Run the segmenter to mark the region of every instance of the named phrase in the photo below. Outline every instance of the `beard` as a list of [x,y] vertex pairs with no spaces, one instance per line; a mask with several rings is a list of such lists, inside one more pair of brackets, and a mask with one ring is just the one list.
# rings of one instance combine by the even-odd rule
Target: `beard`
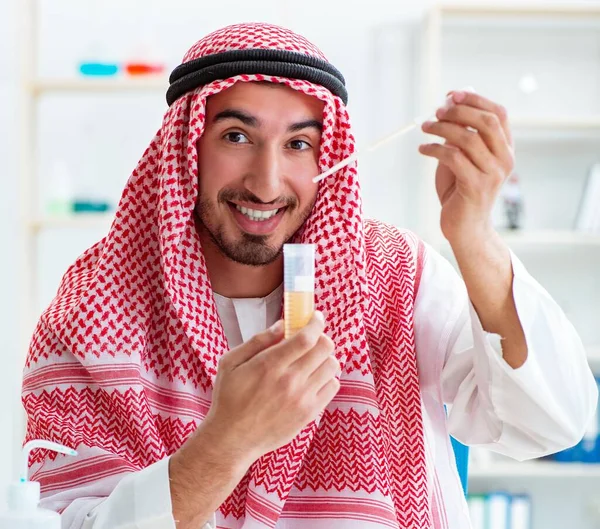
[[201,224],[200,228],[204,230],[221,253],[228,258],[237,263],[250,266],[263,266],[273,263],[282,255],[283,245],[292,238],[303,226],[312,211],[316,198],[304,210],[298,211],[298,200],[294,197],[285,197],[272,203],[286,204],[284,215],[293,218],[292,226],[280,242],[268,242],[278,236],[276,230],[275,234],[265,235],[258,235],[241,232],[238,237],[226,234],[225,223],[216,221],[218,208],[216,204],[222,204],[229,209],[229,203],[235,200],[239,201],[264,205],[257,197],[248,191],[242,192],[223,188],[218,194],[216,203],[200,195],[195,211],[198,220]]

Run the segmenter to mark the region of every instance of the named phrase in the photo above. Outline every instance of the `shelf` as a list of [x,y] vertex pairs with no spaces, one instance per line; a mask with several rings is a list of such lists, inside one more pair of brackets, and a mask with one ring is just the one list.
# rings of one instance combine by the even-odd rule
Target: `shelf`
[[589,233],[566,230],[562,231],[555,231],[549,230],[547,231],[516,231],[518,232],[504,231],[500,232],[504,240],[510,245],[529,246],[552,245],[579,247],[596,247],[600,248],[600,234]]
[[587,4],[578,4],[548,5],[546,2],[538,7],[514,3],[501,6],[496,3],[492,5],[458,4],[445,4],[439,6],[439,10],[442,15],[467,16],[503,16],[501,15],[510,16],[515,15],[524,16],[526,15],[535,16],[600,16],[600,8]]
[[31,83],[29,87],[33,95],[40,95],[46,93],[59,92],[116,92],[139,91],[166,91],[169,85],[168,79],[162,76],[151,76],[143,78],[109,77],[105,78],[83,78],[61,79],[39,79]]
[[586,118],[576,118],[555,116],[557,117],[537,118],[517,118],[509,119],[513,128],[534,129],[548,129],[552,130],[561,129],[571,130],[584,129],[600,129],[600,116],[594,116]]
[[[498,230],[503,240],[514,250],[519,253],[526,251],[543,252],[553,252],[558,251],[563,252],[567,249],[574,250],[584,250],[582,251],[595,250],[600,251],[600,234],[592,234],[567,230],[561,231],[544,230],[536,231],[517,231],[517,232]],[[445,256],[453,259],[453,253],[449,242],[440,235],[438,239],[436,239],[431,243]]]
[[39,231],[45,229],[63,229],[98,228],[98,229],[111,227],[110,226],[114,217],[114,212],[109,213],[85,214],[79,214],[67,216],[43,217],[33,219],[28,222],[28,227],[33,231]]
[[470,466],[468,474],[470,480],[476,480],[508,477],[513,478],[595,478],[600,479],[600,464],[568,463],[563,463],[544,461],[533,462],[529,461],[521,463],[517,462],[496,463],[480,467],[474,465]]
[[512,130],[516,140],[542,140],[544,141],[592,139],[600,140],[600,116],[593,116],[589,118],[552,117],[546,118],[509,118]]
[[523,31],[531,32],[548,31],[565,31],[574,32],[582,30],[595,31],[600,30],[600,10],[598,6],[582,5],[549,5],[545,4],[538,7],[530,5],[501,5],[495,3],[491,5],[440,5],[435,13],[438,19],[445,29],[472,31],[479,33],[486,30]]

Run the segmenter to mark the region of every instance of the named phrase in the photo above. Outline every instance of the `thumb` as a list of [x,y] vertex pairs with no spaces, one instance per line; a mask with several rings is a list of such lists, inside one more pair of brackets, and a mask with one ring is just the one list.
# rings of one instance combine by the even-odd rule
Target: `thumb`
[[283,320],[279,320],[275,324],[264,331],[255,335],[251,339],[228,352],[226,361],[227,367],[232,370],[251,359],[256,355],[268,348],[280,342],[284,337],[284,329]]

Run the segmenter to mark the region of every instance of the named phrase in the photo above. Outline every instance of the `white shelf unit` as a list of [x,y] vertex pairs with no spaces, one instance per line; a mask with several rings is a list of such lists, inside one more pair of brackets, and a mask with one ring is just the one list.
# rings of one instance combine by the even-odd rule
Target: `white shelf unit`
[[150,78],[146,80],[125,80],[117,78],[97,80],[59,80],[45,81],[40,84],[29,82],[24,82],[25,106],[30,118],[24,126],[28,149],[22,161],[21,177],[23,193],[22,208],[23,215],[22,226],[25,244],[24,265],[24,282],[27,286],[28,295],[24,297],[24,321],[29,323],[25,325],[25,345],[29,338],[35,318],[40,314],[36,304],[38,289],[36,274],[38,267],[38,253],[36,249],[36,240],[45,230],[72,229],[98,229],[110,227],[114,215],[113,211],[98,213],[76,213],[65,215],[55,215],[41,214],[35,201],[36,195],[32,190],[36,189],[37,146],[36,141],[37,119],[37,105],[44,96],[50,94],[87,94],[92,95],[152,92],[164,93],[168,85],[162,80]]
[[[495,78],[486,83],[498,87],[492,95],[486,89],[485,79],[491,71],[476,72],[472,61],[460,72],[461,52],[466,52],[463,45],[475,34],[482,44],[489,38],[497,38],[498,32],[503,31],[507,34],[512,31],[524,42],[522,33],[528,32],[535,53],[544,52],[535,41],[539,29],[547,31],[577,28],[600,35],[600,7],[587,5],[504,5],[499,3],[494,5],[438,5],[428,12],[421,32],[420,81],[418,92],[418,113],[427,115],[442,102],[448,90],[470,85],[484,85],[481,93],[504,104],[501,94],[503,86],[516,81],[512,77],[504,82]],[[513,89],[508,99],[513,107],[521,103],[521,108],[512,112],[508,104],[511,126],[515,140],[518,160],[520,151],[527,150],[533,143],[547,146],[584,140],[590,147],[600,153],[600,97],[594,97],[592,109],[583,109],[582,104],[571,106],[576,112],[569,112],[569,107],[554,109],[550,112],[539,113],[536,105],[523,103],[527,97],[534,102],[543,98],[535,96],[518,96]],[[424,175],[419,190],[419,210],[423,212],[419,221],[420,232],[426,239],[440,246],[444,244],[438,222],[438,216],[431,213],[439,211],[439,204],[433,183],[435,161],[427,159],[424,163]],[[448,45],[457,34],[462,40],[451,49],[458,56],[449,56]],[[471,61],[481,59],[486,50],[470,49]],[[535,229],[526,238],[533,240],[538,232],[548,240],[548,230]],[[473,73],[463,85],[453,82],[466,72]],[[556,230],[558,239],[563,240],[569,231],[565,227]],[[511,50],[507,42],[506,49],[492,51],[510,54]],[[547,83],[542,91],[547,96],[550,91]],[[597,68],[598,79],[593,80],[600,82],[600,68]],[[579,234],[575,234],[573,241],[580,241]],[[589,54],[591,60],[596,58],[592,50]],[[450,68],[454,75],[447,75]],[[579,98],[576,92],[572,99]],[[454,61],[449,65],[449,57]]]
[[[581,329],[591,368],[600,375],[600,333],[596,325],[600,315],[600,285],[597,280],[600,263],[600,234],[576,232],[572,228],[589,163],[600,162],[600,93],[591,88],[600,86],[600,68],[597,59],[600,48],[600,6],[505,5],[498,3],[485,6],[461,5],[438,5],[428,12],[422,25],[419,62],[421,68],[416,115],[427,115],[443,101],[448,91],[470,85],[483,95],[507,107],[516,148],[516,169],[523,187],[527,220],[523,230],[509,231],[497,224],[504,239],[531,272],[563,307],[576,327]],[[562,529],[561,516],[564,512],[578,529],[595,529],[594,521],[586,514],[590,488],[600,489],[600,465],[564,463],[550,461],[508,462],[492,457],[489,464],[480,467],[474,459],[469,470],[470,488],[473,492],[500,490],[531,493],[533,497],[533,529]],[[425,159],[419,177],[418,233],[452,260],[451,250],[439,227],[439,203],[434,184],[436,161]],[[538,91],[531,97],[518,89],[520,79],[532,75],[538,80]],[[576,500],[556,501],[555,493],[562,486],[563,496],[576,489],[579,495]],[[577,82],[591,89],[576,89]],[[564,69],[563,75],[553,75],[560,68]],[[564,92],[569,90],[572,97],[568,101]],[[566,478],[569,489],[561,485]],[[436,137],[426,141],[441,141]]]
[[[542,259],[545,254],[552,255],[552,264],[558,259],[565,259],[569,252],[578,256],[569,266],[583,267],[586,262],[591,282],[595,285],[593,271],[600,268],[600,233],[583,233],[573,229],[587,174],[592,163],[600,163],[600,94],[592,88],[576,90],[576,86],[600,86],[600,66],[596,58],[600,45],[600,7],[585,5],[497,5],[437,5],[427,13],[422,27],[419,59],[420,77],[417,114],[429,115],[443,100],[449,90],[472,85],[485,96],[507,106],[514,140],[517,159],[515,171],[519,174],[525,202],[524,228],[510,232],[502,229],[500,207],[495,208],[494,219],[508,244],[527,264]],[[436,160],[424,159],[417,187],[418,207],[416,212],[418,233],[446,255],[450,249],[439,228],[439,203],[434,184]],[[524,76],[537,79],[538,90],[531,95],[518,88]],[[585,345],[600,343],[600,329],[589,329]],[[590,306],[600,319],[600,302]],[[531,267],[536,273],[541,266],[536,262]],[[570,69],[557,80],[562,68]],[[565,97],[565,90],[573,90],[570,98]],[[430,137],[430,141],[440,141],[438,137]],[[600,287],[596,294],[600,300]]]
[[23,31],[23,63],[21,84],[22,88],[21,157],[20,169],[21,177],[21,196],[23,256],[22,291],[26,294],[22,297],[23,345],[22,349],[26,350],[38,312],[36,301],[39,286],[37,276],[38,262],[37,241],[40,234],[47,230],[78,229],[102,229],[110,227],[114,213],[81,213],[64,216],[54,216],[40,215],[38,206],[35,200],[39,148],[37,142],[38,118],[38,107],[41,100],[48,95],[87,95],[96,96],[135,93],[151,93],[164,94],[169,85],[168,78],[163,75],[151,75],[143,77],[128,77],[125,73],[107,77],[93,77],[43,78],[38,77],[38,66],[39,0],[24,0],[22,3]]
[[[20,353],[24,362],[30,340],[39,312],[40,281],[38,275],[40,260],[38,244],[41,235],[49,231],[76,230],[93,233],[107,232],[115,213],[80,213],[64,216],[48,216],[41,214],[36,200],[37,194],[39,150],[37,134],[39,122],[38,109],[41,100],[48,95],[89,95],[96,96],[134,93],[150,93],[165,94],[169,84],[167,77],[154,75],[137,78],[120,75],[103,78],[84,77],[62,78],[38,78],[39,0],[23,0],[20,11],[22,34],[21,59],[20,144],[20,202],[21,218],[20,227],[21,239],[20,310]],[[22,442],[24,430],[24,414],[15,414],[14,434],[15,460]],[[97,240],[89,240],[89,246]]]
[[22,351],[26,350],[37,314],[35,299],[38,291],[37,271],[38,263],[37,240],[40,234],[48,229],[103,228],[110,226],[113,213],[86,214],[77,214],[56,217],[40,215],[36,201],[37,170],[39,150],[37,142],[38,118],[38,108],[40,100],[49,95],[60,94],[71,95],[75,94],[92,95],[154,92],[165,93],[169,83],[164,75],[152,75],[144,77],[128,77],[123,74],[105,77],[39,78],[38,73],[39,0],[23,0],[20,11],[22,32],[21,107],[21,147],[20,158],[21,206],[22,218],[21,227],[23,253],[21,257],[22,265],[22,323]]

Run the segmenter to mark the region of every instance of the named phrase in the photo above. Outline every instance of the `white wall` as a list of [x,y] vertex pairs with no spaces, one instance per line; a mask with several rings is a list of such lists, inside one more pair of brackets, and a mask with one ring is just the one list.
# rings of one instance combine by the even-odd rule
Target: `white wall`
[[19,296],[16,281],[18,266],[17,258],[18,254],[18,202],[17,145],[15,128],[18,92],[16,82],[18,66],[14,56],[16,45],[15,11],[16,1],[0,2],[0,250],[0,339],[0,351],[2,366],[0,373],[0,471],[0,486],[3,490],[12,469],[12,439],[13,414],[17,407],[17,400],[20,375],[20,368],[16,360],[17,354],[16,346],[18,323],[18,312],[15,308]]
[[[414,95],[414,73],[408,63],[414,53],[411,28],[434,0],[372,0],[366,2],[335,0],[258,0],[239,2],[232,8],[232,2],[200,2],[196,0],[156,1],[152,3],[160,14],[156,19],[157,38],[155,47],[162,49],[170,62],[176,63],[190,44],[211,30],[228,23],[250,20],[260,20],[285,24],[318,44],[347,77],[350,95],[350,108],[359,145],[379,137],[414,114],[409,105]],[[10,476],[13,450],[11,430],[18,403],[22,351],[18,342],[18,311],[14,310],[19,300],[18,279],[18,158],[17,101],[19,96],[17,31],[15,25],[17,7],[22,0],[0,0],[0,9],[0,226],[0,349],[3,361],[0,375],[0,488],[4,487]],[[115,101],[125,110],[114,116],[113,129],[130,132],[125,139],[95,129],[89,134],[94,138],[93,149],[89,144],[80,146],[87,154],[80,157],[80,164],[93,157],[95,170],[109,181],[111,187],[119,190],[160,121],[161,102],[151,99],[136,102],[136,108],[128,107],[130,100]],[[45,75],[70,74],[73,64],[83,53],[82,43],[90,32],[89,17],[91,1],[71,0],[38,0],[45,10],[42,25],[42,62],[39,72]],[[411,225],[411,210],[399,211],[398,203],[408,207],[410,202],[410,188],[403,187],[401,178],[382,178],[385,167],[398,167],[397,150],[382,151],[376,160],[364,160],[363,182],[367,213],[376,212],[380,219]],[[138,0],[94,0],[93,5],[97,6],[98,28],[112,27],[116,34],[107,49],[118,60],[132,47],[131,35],[140,30],[138,16],[149,3]],[[60,128],[44,138],[41,172],[51,163],[52,154],[65,152],[68,123],[61,128],[48,109],[45,115],[48,123]],[[110,155],[114,145],[126,140],[131,142],[131,148],[122,159],[114,161]],[[65,109],[84,108],[93,113],[94,106],[68,97],[60,103]],[[385,86],[372,86],[374,69],[387,65]],[[386,45],[387,55],[374,57],[375,42]],[[47,272],[51,277],[60,274],[66,264],[61,262]],[[61,244],[49,238],[45,245]],[[405,160],[413,154],[402,151]],[[587,4],[599,4],[599,0],[591,0]]]

